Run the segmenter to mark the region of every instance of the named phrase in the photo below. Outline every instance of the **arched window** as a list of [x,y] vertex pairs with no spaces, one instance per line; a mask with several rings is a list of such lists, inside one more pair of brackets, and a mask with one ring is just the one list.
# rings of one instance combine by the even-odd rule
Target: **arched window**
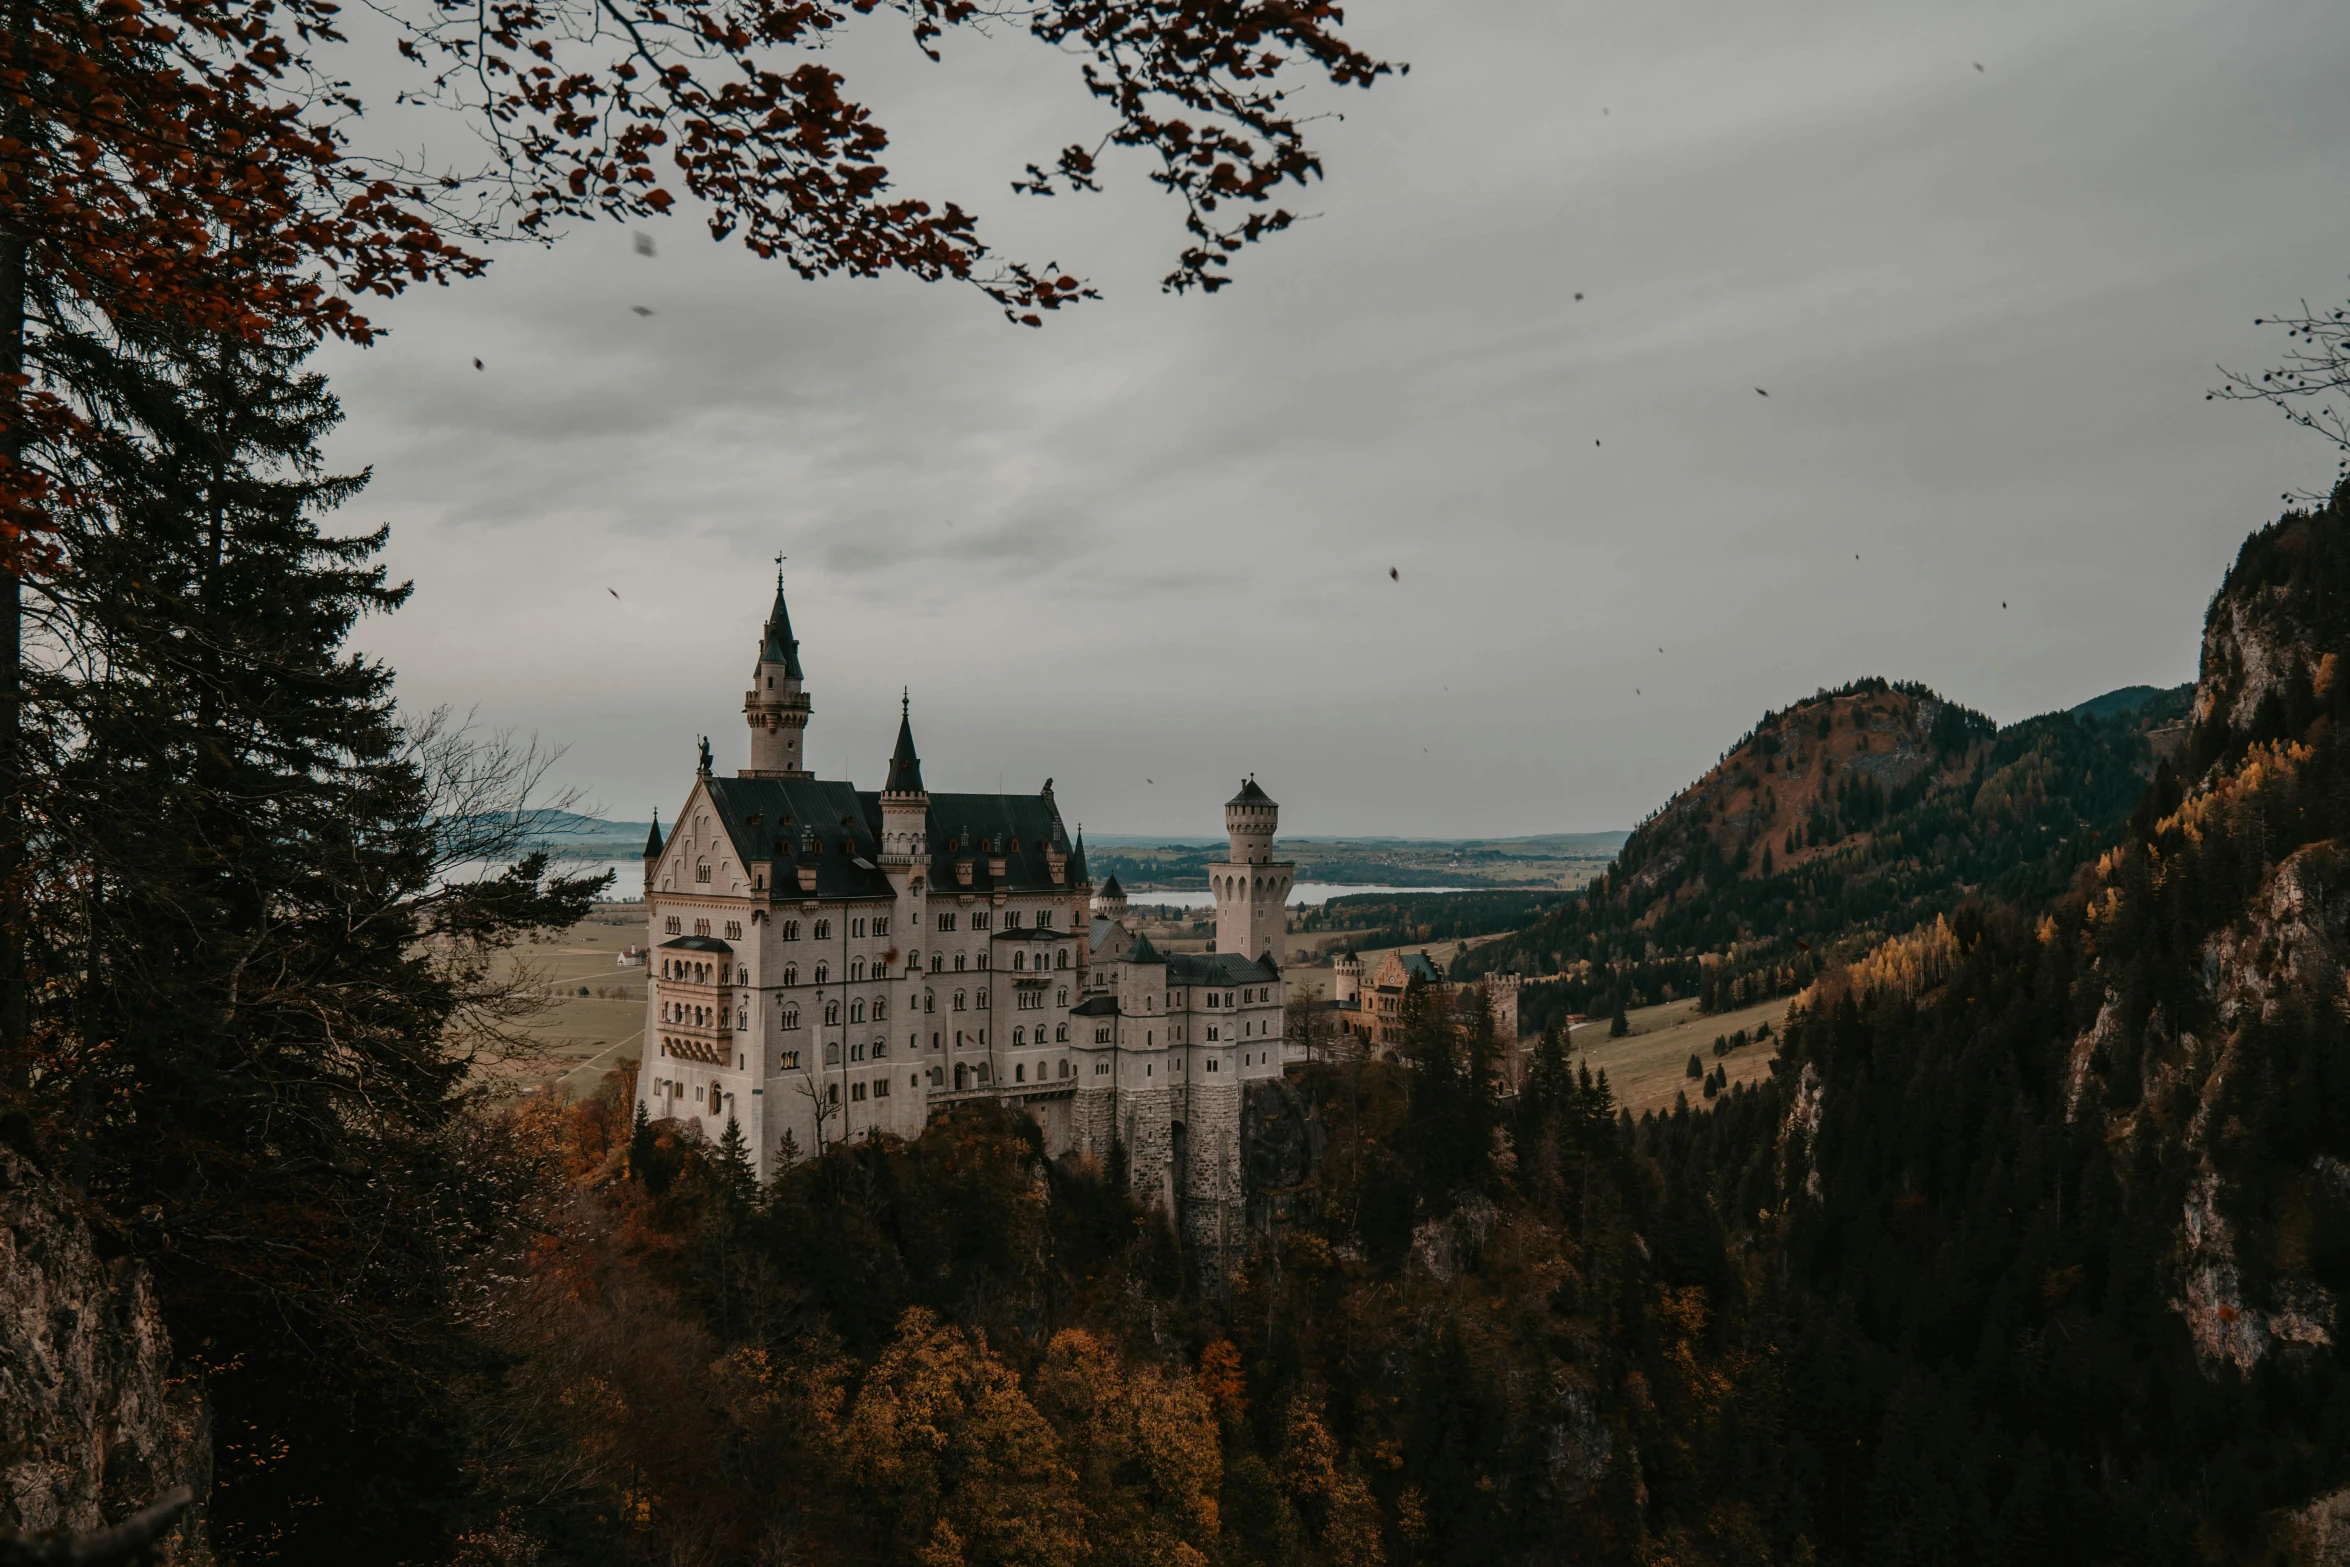
[[886,1020],[887,1016],[887,1002],[885,998],[877,998],[872,1002],[871,1015],[876,1022]]
[[1067,969],[1070,965],[1070,952],[1066,949],[1061,949],[1057,956],[1056,968]]
[[814,968],[814,982],[819,985],[827,983],[829,978],[829,963],[819,962]]
[[1064,1008],[1069,1005],[1068,998],[1069,993],[1066,987],[1060,987],[1057,992],[1057,1005]]
[[1025,953],[1015,951],[1013,967],[1016,972],[1025,968]]
[[927,1014],[935,1011],[935,996],[933,992],[926,989],[922,999],[922,1010]]
[[966,1009],[966,992],[958,990],[953,993],[952,1002],[952,1011],[962,1011]]
[[849,978],[853,982],[862,981],[865,977],[866,963],[862,957],[851,960]]
[[836,1001],[829,1001],[825,1003],[824,1022],[827,1026],[836,1025],[840,1022],[840,1003]]
[[1055,1039],[1059,1042],[1066,1042],[1068,1037],[1068,1026],[1065,1022],[1055,1026]]
[[853,1023],[862,1023],[865,1019],[865,1002],[861,999],[851,1001],[849,1012],[849,1020]]
[[782,974],[782,984],[786,987],[796,987],[799,982],[799,972],[795,964],[787,964],[784,968]]
[[1012,1043],[1016,1048],[1025,1044],[1024,1029],[1016,1027]]
[[965,972],[968,960],[968,954],[957,952],[954,957],[954,968],[956,972]]
[[827,919],[819,919],[814,922],[813,937],[817,940],[825,940],[831,937],[831,921]]
[[989,995],[987,990],[981,989],[976,992],[975,1005],[979,1010],[986,1010],[989,1006]]
[[943,971],[944,958],[943,954],[934,951],[930,957],[930,972],[937,973]]
[[796,941],[800,939],[800,922],[794,918],[782,923],[781,939],[788,941]]
[[794,1005],[787,1005],[782,1008],[781,1019],[781,1027],[785,1030],[797,1030],[800,1026],[800,1018],[799,1009]]

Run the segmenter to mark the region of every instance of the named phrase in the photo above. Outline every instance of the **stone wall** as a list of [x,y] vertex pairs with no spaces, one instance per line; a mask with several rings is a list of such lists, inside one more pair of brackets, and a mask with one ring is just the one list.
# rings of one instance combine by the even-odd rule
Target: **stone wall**
[[1226,1268],[1238,1262],[1245,1245],[1241,1159],[1241,1084],[1236,1080],[1212,1085],[1197,1083],[1188,1090],[1185,1112],[1185,1167],[1182,1180],[1185,1235],[1202,1260],[1221,1257]]
[[210,1484],[209,1411],[193,1384],[171,1378],[172,1351],[145,1268],[130,1258],[104,1259],[61,1188],[19,1154],[0,1146],[0,1525],[35,1533],[63,1529],[86,1531],[116,1522],[174,1486],[189,1486],[199,1503],[157,1558],[172,1564],[208,1563],[201,1509]]
[[1130,1190],[1143,1207],[1175,1213],[1175,1186],[1171,1144],[1173,1090],[1165,1086],[1138,1090],[1129,1088],[1118,1096],[1119,1133],[1127,1151]]

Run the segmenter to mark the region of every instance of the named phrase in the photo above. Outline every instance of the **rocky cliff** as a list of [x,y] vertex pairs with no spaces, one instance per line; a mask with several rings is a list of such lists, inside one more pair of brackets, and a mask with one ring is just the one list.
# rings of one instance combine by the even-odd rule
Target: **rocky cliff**
[[[209,1482],[210,1437],[204,1400],[193,1384],[173,1377],[171,1344],[144,1267],[126,1257],[107,1258],[58,1185],[23,1155],[0,1146],[0,1526],[35,1534],[93,1530],[128,1515],[177,1485],[204,1496]],[[174,1564],[207,1562],[201,1508],[176,1531],[160,1559]]]

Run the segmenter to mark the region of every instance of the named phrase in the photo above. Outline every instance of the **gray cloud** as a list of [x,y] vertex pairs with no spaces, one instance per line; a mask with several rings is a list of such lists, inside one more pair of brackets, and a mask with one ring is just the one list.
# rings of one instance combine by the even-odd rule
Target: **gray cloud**
[[1257,770],[1299,831],[1498,832],[1625,825],[1704,765],[1765,708],[1862,673],[1921,679],[2007,720],[2130,682],[2189,678],[2201,607],[2242,535],[2333,463],[2276,419],[2201,401],[2218,361],[2258,365],[2277,349],[2250,320],[2350,273],[2350,116],[2337,87],[2350,39],[2336,7],[2171,0],[1929,9],[1847,4],[1380,4],[1349,8],[1362,39],[1415,65],[1371,94],[1321,95],[1330,179],[1299,197],[1312,219],[1241,262],[1237,286],[1213,300],[1157,294],[1180,224],[1132,169],[1109,197],[1033,203],[1001,193],[1011,172],[1096,122],[1063,62],[1016,39],[959,43],[933,68],[894,38],[867,38],[837,60],[897,135],[891,162],[906,188],[975,205],[1013,253],[1058,257],[1110,295],[1039,333],[1012,329],[971,293],[894,281],[805,283],[674,222],[649,260],[613,228],[502,256],[486,281],[398,302],[383,346],[325,356],[352,415],[335,455],[378,472],[352,523],[388,518],[416,603],[368,632],[414,702],[453,700],[572,742],[575,774],[616,811],[674,803],[701,731],[728,757],[774,551],[789,552],[821,770],[878,779],[905,684],[939,785],[1056,780],[1064,804],[1102,830],[1202,830],[1240,771]]

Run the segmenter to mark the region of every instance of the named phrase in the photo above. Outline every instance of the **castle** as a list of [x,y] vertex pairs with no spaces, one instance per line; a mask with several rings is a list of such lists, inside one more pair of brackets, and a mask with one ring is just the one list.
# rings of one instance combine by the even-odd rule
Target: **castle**
[[759,1175],[848,1137],[917,1134],[936,1109],[968,1099],[1017,1104],[1041,1125],[1049,1154],[1125,1155],[1132,1189],[1181,1219],[1193,1242],[1213,1245],[1238,1232],[1242,1207],[1239,1125],[1244,1084],[1280,1076],[1284,1063],[1282,944],[1294,866],[1273,856],[1279,807],[1251,778],[1224,808],[1230,854],[1209,869],[1218,912],[1213,954],[1164,954],[1124,928],[1114,881],[1095,919],[1081,836],[1072,842],[1048,779],[1036,794],[931,792],[913,739],[908,702],[880,792],[815,777],[802,750],[812,709],[780,577],[744,704],[751,764],[730,779],[714,772],[706,739],[693,785],[665,841],[656,820],[643,857],[649,960],[640,1103],[651,1119],[693,1118],[711,1138],[737,1122]]

